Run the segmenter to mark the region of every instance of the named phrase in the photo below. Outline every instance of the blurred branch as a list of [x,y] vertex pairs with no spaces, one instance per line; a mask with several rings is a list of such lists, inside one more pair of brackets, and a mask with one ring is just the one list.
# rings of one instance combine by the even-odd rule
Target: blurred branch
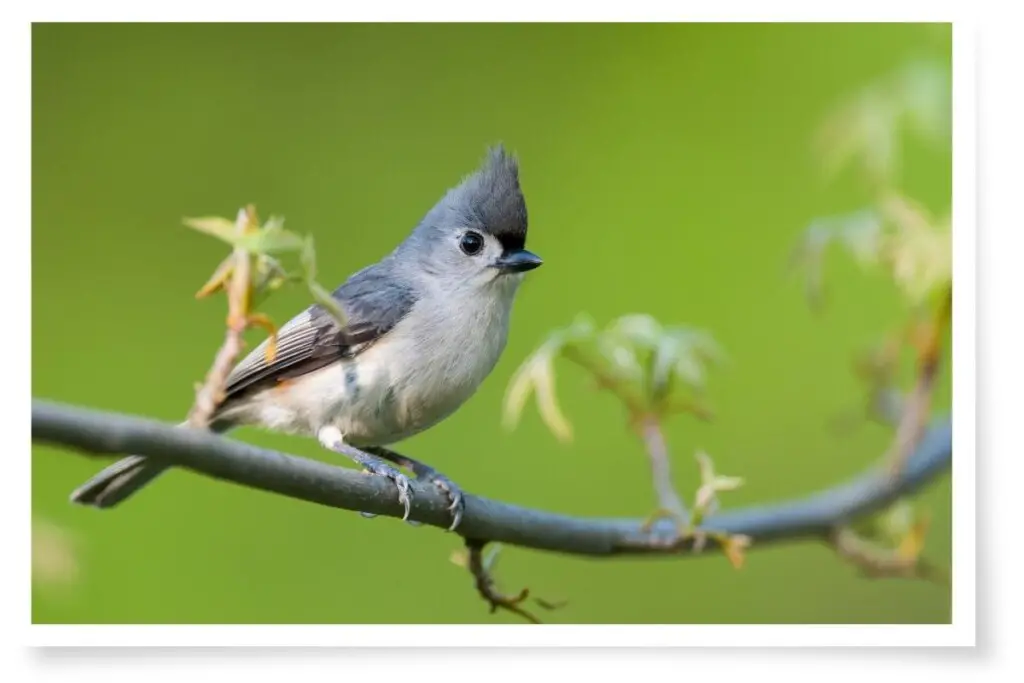
[[688,523],[689,517],[686,507],[672,485],[672,481],[668,448],[658,416],[647,416],[640,419],[636,428],[644,442],[649,458],[653,485],[655,489],[659,508],[655,515],[669,517],[684,525]]
[[918,368],[916,381],[909,398],[905,401],[901,419],[896,427],[896,435],[892,445],[885,457],[893,474],[897,474],[908,455],[913,449],[924,430],[931,407],[941,356],[941,338],[951,320],[952,293],[951,287],[946,290],[933,321],[925,326],[918,339]]
[[949,578],[947,573],[923,560],[920,555],[920,549],[923,544],[923,528],[914,534],[910,534],[900,547],[893,549],[884,548],[846,527],[840,527],[835,530],[829,541],[841,558],[857,567],[868,578],[896,578],[921,579],[948,584]]
[[[95,454],[140,454],[220,480],[327,506],[401,518],[404,511],[390,482],[353,470],[253,446],[202,430],[180,429],[159,421],[34,399],[32,409],[32,440]],[[904,462],[898,476],[890,478],[884,468],[875,468],[848,482],[803,498],[716,513],[703,518],[698,531],[708,535],[737,535],[751,540],[755,548],[771,542],[830,538],[834,529],[857,517],[880,510],[921,487],[950,467],[952,451],[950,420],[943,419],[933,423]],[[695,555],[695,535],[670,545],[651,543],[640,519],[587,519],[525,508],[468,494],[465,499],[465,517],[458,531],[468,539],[481,539],[549,551],[592,556],[635,554]],[[414,495],[410,519],[444,529],[450,527],[449,501],[433,485],[412,481]],[[723,549],[718,543],[707,549]]]

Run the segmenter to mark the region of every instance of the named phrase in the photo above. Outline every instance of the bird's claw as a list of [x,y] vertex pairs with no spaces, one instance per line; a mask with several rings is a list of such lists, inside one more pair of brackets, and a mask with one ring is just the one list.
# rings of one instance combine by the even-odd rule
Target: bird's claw
[[452,513],[453,521],[447,531],[453,531],[460,525],[465,507],[463,494],[457,485],[445,476],[435,472],[428,476],[427,479],[447,496],[450,501],[447,510]]
[[410,482],[407,476],[397,469],[383,462],[368,462],[364,464],[364,471],[372,475],[384,477],[392,481],[396,486],[398,490],[398,497],[399,501],[404,507],[403,521],[407,521],[410,515],[411,507],[412,491],[410,487]]
[[[421,462],[381,447],[374,447],[366,451],[376,458],[385,460],[411,471],[417,480],[431,483],[443,492],[450,501],[447,510],[452,513],[453,520],[448,530],[453,531],[458,527],[462,520],[465,508],[464,497],[459,487],[446,476]],[[409,480],[405,480],[407,493]],[[413,523],[409,519],[404,520]]]

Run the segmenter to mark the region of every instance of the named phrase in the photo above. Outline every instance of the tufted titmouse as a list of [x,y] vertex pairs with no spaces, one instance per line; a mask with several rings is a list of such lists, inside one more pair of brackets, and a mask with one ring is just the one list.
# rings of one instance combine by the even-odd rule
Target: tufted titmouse
[[[404,467],[441,488],[450,499],[454,530],[461,518],[463,496],[450,480],[426,465],[382,448],[425,430],[449,416],[471,396],[494,367],[506,344],[511,308],[524,273],[541,265],[541,259],[525,249],[527,210],[520,186],[517,160],[500,146],[491,149],[481,168],[453,188],[428,212],[411,234],[389,255],[353,275],[332,293],[346,314],[348,325],[343,329],[320,307],[314,304],[279,329],[276,356],[267,364],[264,341],[236,366],[227,380],[226,395],[209,427],[219,433],[244,424],[316,438],[326,448],[350,458],[370,473],[393,480],[408,517],[410,502],[409,480],[394,465]],[[132,455],[109,466],[72,493],[72,502],[104,508],[113,507],[159,475],[167,466]]]

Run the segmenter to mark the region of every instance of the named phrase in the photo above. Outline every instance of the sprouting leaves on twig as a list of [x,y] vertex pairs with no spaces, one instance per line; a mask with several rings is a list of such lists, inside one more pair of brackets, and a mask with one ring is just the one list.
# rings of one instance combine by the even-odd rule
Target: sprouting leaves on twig
[[517,424],[531,394],[535,395],[541,417],[555,436],[565,442],[572,437],[572,428],[560,406],[555,392],[556,360],[563,359],[583,368],[600,388],[610,391],[625,404],[633,421],[645,417],[663,417],[673,413],[690,412],[705,418],[711,413],[703,401],[708,367],[723,362],[724,356],[711,335],[705,331],[681,326],[665,326],[649,315],[631,314],[616,319],[600,330],[588,316],[580,315],[569,326],[554,331],[520,366],[509,383],[504,406],[504,424],[511,429]]
[[933,144],[948,147],[951,141],[951,84],[948,64],[932,60],[916,60],[866,86],[839,104],[826,118],[814,141],[819,159],[829,176],[857,160],[861,171],[871,182],[874,199],[870,206],[851,214],[816,219],[806,231],[794,254],[793,264],[806,272],[808,294],[813,304],[820,304],[822,289],[822,265],[827,246],[837,241],[846,246],[863,267],[881,267],[913,307],[922,304],[933,294],[948,287],[952,277],[951,217],[932,217],[924,207],[900,193],[896,179],[897,153],[905,130]]
[[658,520],[668,518],[677,523],[677,535],[666,543],[656,538],[646,540],[647,545],[655,547],[679,547],[683,544],[692,543],[692,551],[698,553],[703,551],[709,539],[718,544],[729,561],[735,569],[740,569],[745,561],[745,551],[753,542],[749,536],[702,529],[701,526],[707,517],[718,510],[718,493],[739,489],[744,483],[744,479],[737,477],[716,474],[711,458],[706,453],[698,451],[696,457],[700,473],[701,483],[696,491],[692,510],[684,521],[675,516],[671,510],[659,509],[641,524],[641,530],[646,533],[651,531]]
[[[941,350],[941,339],[950,322],[952,275],[952,243],[949,216],[935,219],[919,204],[893,191],[883,193],[873,209],[815,224],[807,233],[795,259],[808,272],[808,291],[812,304],[821,304],[821,266],[826,246],[833,240],[844,244],[863,267],[873,267],[883,271],[910,307],[910,319],[900,324],[898,332],[889,331],[883,345],[858,359],[856,370],[869,389],[867,414],[895,427],[896,437],[886,457],[894,474],[900,470],[923,434],[934,391]],[[897,373],[901,350],[908,345],[916,351],[916,377],[908,397],[897,386]]]
[[555,392],[555,360],[567,347],[585,340],[594,333],[593,323],[588,317],[580,315],[566,328],[553,332],[532,355],[527,358],[511,378],[505,398],[504,421],[506,428],[512,429],[518,421],[531,394],[535,394],[541,418],[559,441],[569,441],[572,437],[572,428],[560,407]]
[[934,293],[948,288],[952,280],[952,248],[951,221],[948,215],[938,218],[931,217],[921,205],[895,193],[889,193],[881,203],[881,210],[887,224],[895,228],[883,237],[878,254],[880,263],[889,273],[906,298],[913,304],[921,304]]
[[[312,236],[303,236],[285,229],[283,217],[272,216],[261,226],[255,218],[246,230],[239,234],[233,221],[219,217],[186,218],[185,225],[205,234],[215,237],[237,249],[242,249],[251,255],[251,287],[250,300],[252,307],[262,303],[271,293],[288,283],[302,283],[309,291],[315,302],[327,310],[342,326],[345,322],[344,312],[327,290],[316,281],[316,255]],[[197,298],[208,296],[224,288],[233,271],[234,257],[229,255],[219,266],[212,277],[197,293]],[[297,256],[298,272],[290,272],[281,264],[280,257],[291,254]],[[266,316],[260,316],[260,326],[273,330],[272,324]]]
[[696,493],[694,502],[693,523],[699,525],[705,516],[714,513],[718,506],[718,493],[735,490],[744,484],[744,479],[737,477],[720,475],[715,472],[713,464],[709,456],[703,452],[698,452],[696,456],[701,476],[701,484]]
[[[204,298],[224,290],[228,300],[227,331],[226,336],[203,383],[197,386],[196,399],[189,414],[188,423],[194,427],[205,427],[224,396],[224,389],[229,375],[244,347],[243,333],[255,326],[269,333],[265,350],[267,363],[273,361],[277,352],[277,328],[270,317],[255,310],[270,294],[289,282],[304,282],[317,301],[321,298],[322,289],[315,281],[315,256],[311,237],[302,237],[284,229],[283,218],[273,217],[261,225],[254,206],[250,205],[240,209],[234,222],[218,217],[188,218],[184,220],[186,226],[230,244],[232,249],[196,294],[196,298]],[[300,274],[288,273],[276,256],[298,251],[300,258]],[[325,308],[344,326],[345,317],[332,299]]]
[[250,230],[242,234],[236,234],[234,221],[221,217],[185,218],[185,224],[196,230],[217,238],[236,248],[244,249],[255,254],[270,254],[299,251],[304,245],[303,237],[283,229],[283,219],[272,217],[262,227],[255,226]]
[[952,251],[951,224],[948,216],[934,218],[919,204],[895,192],[884,193],[879,205],[849,214],[818,219],[806,230],[793,254],[792,265],[804,271],[808,296],[813,305],[820,305],[823,288],[822,270],[827,249],[833,242],[845,246],[861,267],[881,269],[909,304],[916,307],[948,287],[952,279]]
[[716,474],[711,458],[705,452],[698,452],[696,456],[702,482],[696,491],[690,525],[689,535],[695,538],[694,550],[699,551],[710,537],[719,544],[730,563],[737,569],[741,568],[745,559],[745,550],[751,545],[751,540],[748,536],[719,533],[708,533],[700,530],[699,527],[707,516],[717,511],[719,503],[717,494],[738,489],[745,483],[743,478]]
[[948,67],[934,61],[915,61],[863,88],[837,105],[826,117],[814,140],[814,148],[820,164],[828,177],[833,177],[849,165],[856,165],[861,174],[875,186],[889,185],[898,172],[900,135],[906,129],[928,143],[942,144],[950,141],[952,100]]
[[[712,336],[707,331],[684,327],[665,327],[649,315],[632,314],[621,317],[610,325],[604,337],[616,348],[629,348],[638,371],[634,379],[645,385],[651,400],[656,403],[662,400],[672,391],[677,380],[690,389],[701,392],[705,389],[708,366],[724,363],[724,355]],[[637,355],[646,353],[648,371],[644,375]]]
[[[805,273],[807,295],[813,307],[820,308],[823,296],[823,263],[828,246],[837,242],[846,247],[861,267],[882,271],[910,309],[908,319],[886,335],[887,343],[873,357],[863,358],[857,365],[858,376],[868,384],[868,415],[894,427],[897,433],[886,457],[892,474],[897,473],[918,443],[930,409],[940,357],[942,335],[949,326],[952,282],[952,240],[950,215],[936,216],[897,189],[897,154],[905,129],[932,144],[949,145],[951,96],[948,64],[917,61],[870,85],[838,106],[825,121],[815,141],[820,161],[830,176],[853,161],[860,161],[859,169],[869,182],[874,201],[858,212],[815,220],[805,232],[794,251],[791,265]],[[896,380],[900,351],[907,345],[916,351],[916,376],[909,394],[899,388]]]

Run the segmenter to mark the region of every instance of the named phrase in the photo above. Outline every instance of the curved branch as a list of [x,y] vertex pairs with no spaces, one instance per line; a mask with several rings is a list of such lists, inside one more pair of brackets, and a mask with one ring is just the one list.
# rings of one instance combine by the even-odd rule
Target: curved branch
[[[404,511],[390,482],[349,469],[253,446],[202,430],[178,428],[163,422],[34,399],[32,409],[32,438],[36,441],[69,447],[94,454],[140,454],[226,481],[327,506],[400,518]],[[751,537],[755,548],[768,542],[827,537],[833,528],[861,515],[882,509],[899,497],[907,495],[949,468],[952,456],[951,425],[947,418],[931,424],[895,479],[880,466],[848,482],[800,499],[727,511],[705,518],[701,531]],[[637,554],[693,555],[691,542],[667,546],[650,543],[650,534],[642,532],[643,519],[588,519],[531,509],[467,494],[465,500],[465,515],[458,532],[465,537],[549,551],[594,556]],[[450,525],[448,501],[432,486],[414,482],[410,519],[444,529]],[[707,551],[719,548],[713,543]]]

